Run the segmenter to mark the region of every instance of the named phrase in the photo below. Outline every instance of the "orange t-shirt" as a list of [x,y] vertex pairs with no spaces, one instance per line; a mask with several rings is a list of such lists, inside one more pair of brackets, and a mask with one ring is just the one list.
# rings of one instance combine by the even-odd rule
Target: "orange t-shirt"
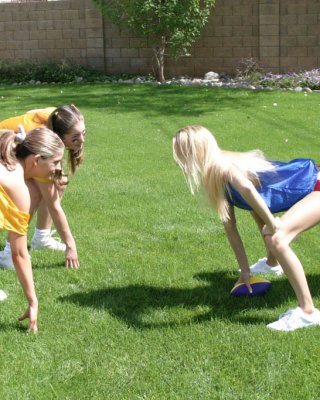
[[0,129],[9,129],[18,132],[18,125],[22,125],[27,132],[35,128],[42,127],[46,127],[50,115],[55,109],[55,107],[50,107],[43,109],[31,110],[25,114],[14,117],[9,118],[0,122]]

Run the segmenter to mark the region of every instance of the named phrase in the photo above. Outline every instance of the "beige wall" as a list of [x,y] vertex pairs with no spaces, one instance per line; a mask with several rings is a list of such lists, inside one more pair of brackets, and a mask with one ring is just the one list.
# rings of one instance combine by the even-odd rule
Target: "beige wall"
[[[315,68],[320,67],[320,0],[216,0],[216,6],[202,35],[191,50],[191,57],[184,57],[175,62],[167,61],[166,72],[168,77],[181,75],[200,76],[209,71],[224,72],[234,72],[242,59],[251,57],[256,58],[267,71],[284,72]],[[75,63],[101,68],[110,73],[152,73],[152,52],[146,40],[141,40],[125,32],[119,32],[118,28],[103,19],[91,0],[63,0],[50,2],[31,2],[20,4],[0,3],[0,59],[21,60],[58,60],[65,59]]]
[[104,68],[103,31],[103,21],[100,15],[94,8],[90,0],[64,0],[49,2],[30,2],[21,4],[15,3],[8,3],[0,4],[0,60],[57,60],[66,59],[78,64],[95,66],[100,68]]

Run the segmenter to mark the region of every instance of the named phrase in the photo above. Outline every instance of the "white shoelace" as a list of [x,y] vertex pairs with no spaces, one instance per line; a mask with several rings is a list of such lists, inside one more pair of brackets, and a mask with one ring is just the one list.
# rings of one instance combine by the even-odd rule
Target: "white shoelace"
[[292,316],[295,310],[296,309],[290,309],[284,313],[280,315],[279,320],[288,321]]

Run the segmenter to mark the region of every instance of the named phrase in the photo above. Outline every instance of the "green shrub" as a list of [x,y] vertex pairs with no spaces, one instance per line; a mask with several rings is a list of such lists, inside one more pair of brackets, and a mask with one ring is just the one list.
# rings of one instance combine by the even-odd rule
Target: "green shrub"
[[64,61],[60,62],[23,62],[15,63],[8,61],[0,61],[0,83],[28,83],[32,81],[52,83],[53,82],[66,83],[82,81],[87,82],[96,82],[109,81],[121,79],[128,79],[131,75],[106,75],[99,70],[92,69],[84,66],[76,65]]

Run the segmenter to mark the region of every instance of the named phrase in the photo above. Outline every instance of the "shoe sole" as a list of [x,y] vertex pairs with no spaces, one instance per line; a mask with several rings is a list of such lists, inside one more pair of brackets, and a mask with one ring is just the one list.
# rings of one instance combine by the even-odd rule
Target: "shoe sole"
[[254,271],[250,270],[251,273],[254,274],[264,274],[280,276],[284,274],[284,272],[282,271],[277,270],[261,271]]
[[31,249],[34,250],[38,250],[45,249],[55,251],[59,251],[63,252],[67,249],[66,248],[64,249],[60,249],[52,248],[44,246],[35,247],[31,245]]

